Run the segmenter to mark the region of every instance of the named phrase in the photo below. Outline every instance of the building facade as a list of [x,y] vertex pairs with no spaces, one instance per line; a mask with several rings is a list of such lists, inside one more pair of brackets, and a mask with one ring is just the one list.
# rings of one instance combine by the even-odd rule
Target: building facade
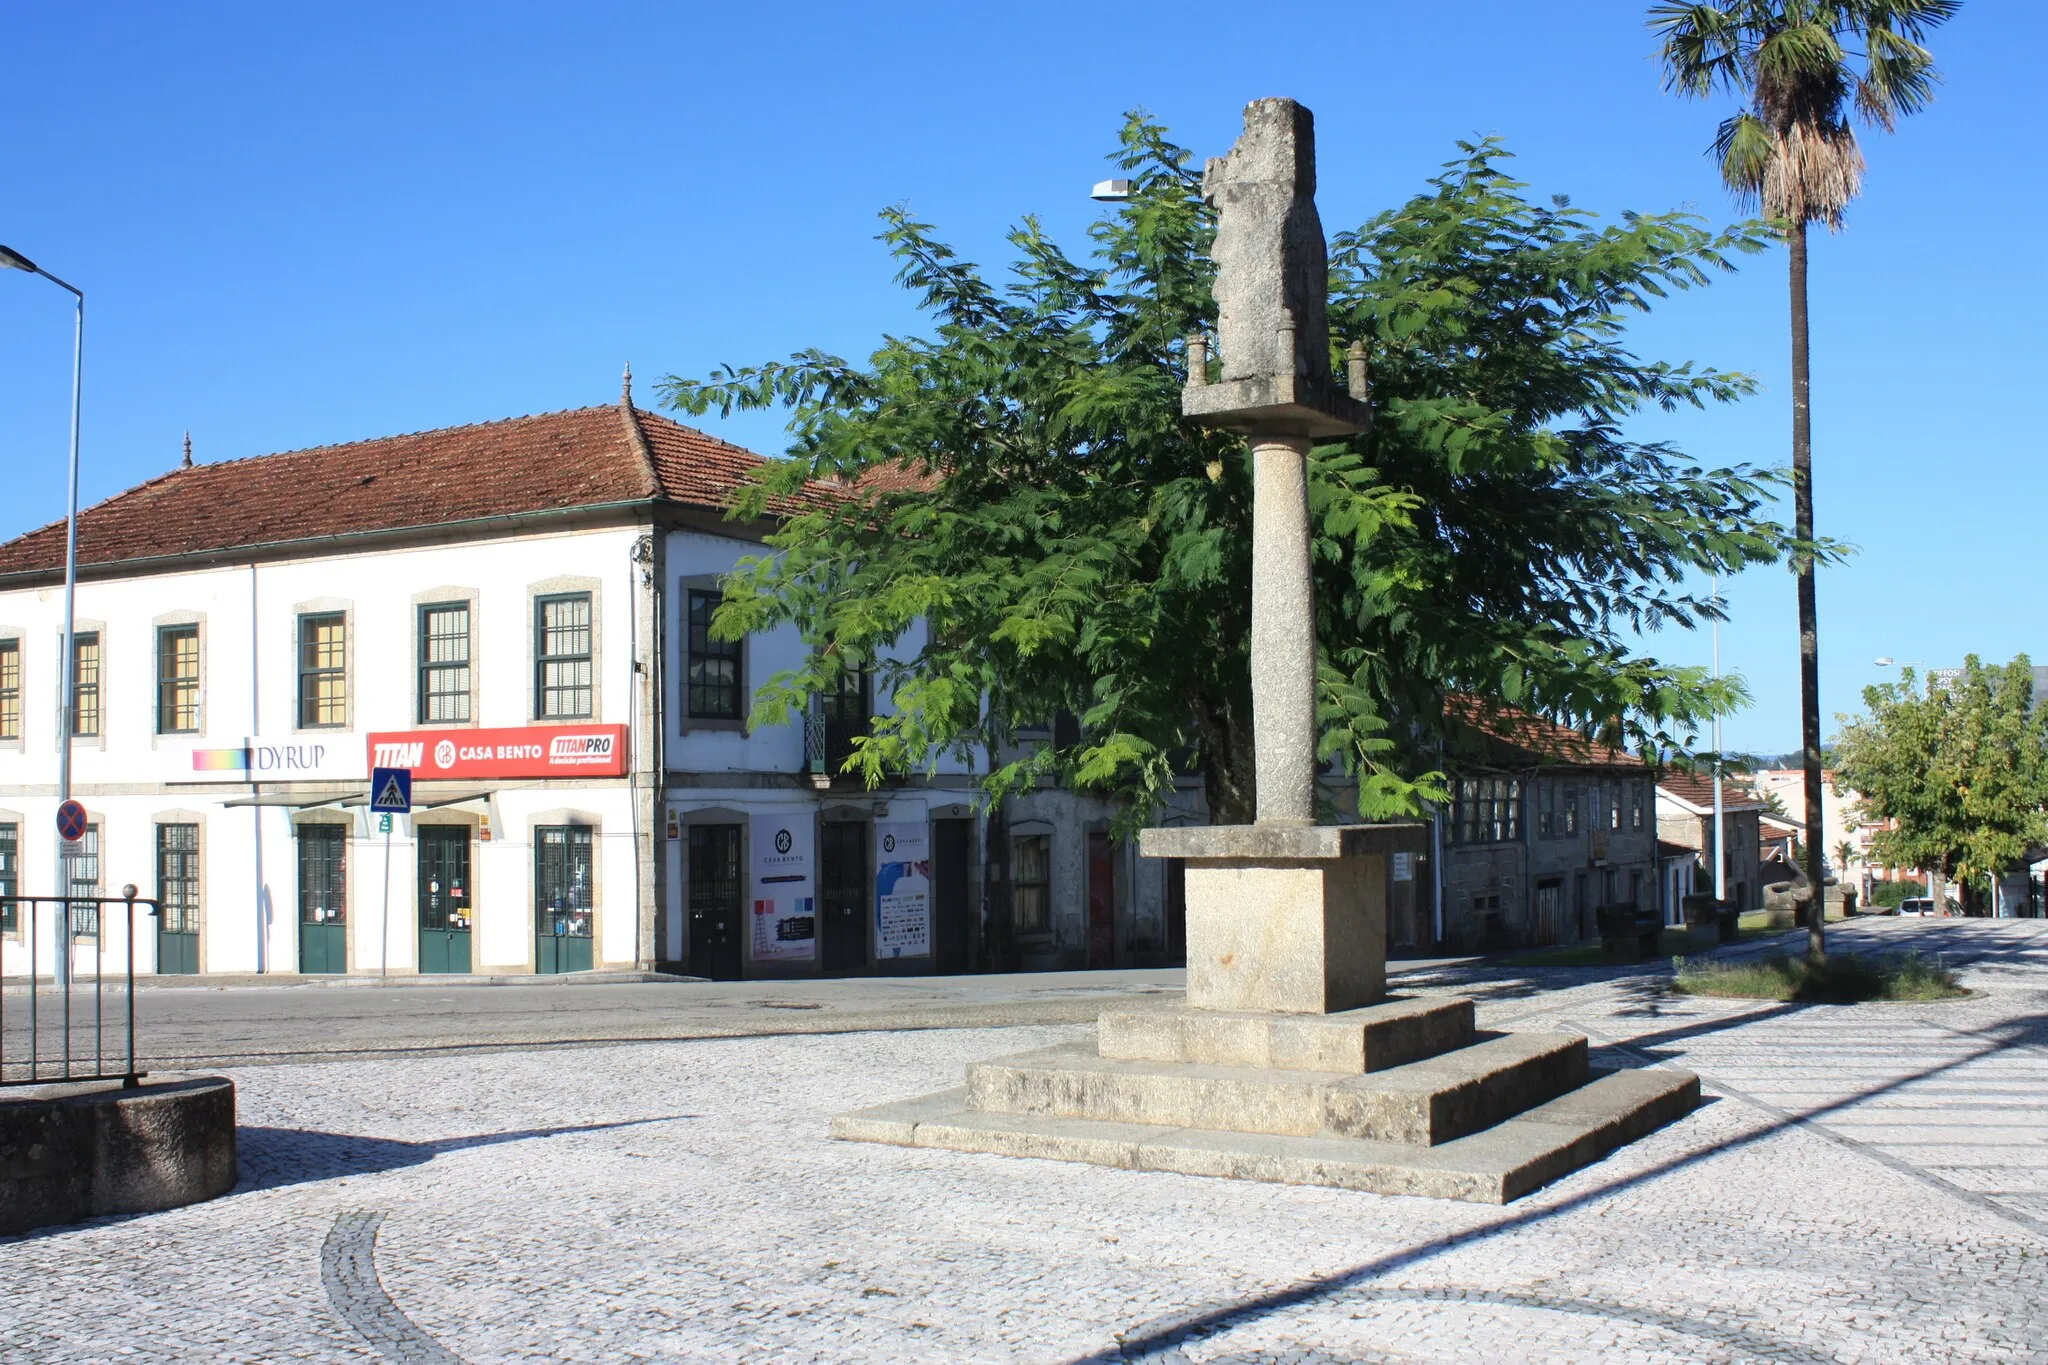
[[[1659,778],[1656,792],[1658,837],[1689,855],[1667,876],[1671,883],[1666,892],[1667,924],[1683,922],[1669,913],[1673,905],[1682,913],[1682,895],[1692,893],[1713,895],[1715,874],[1714,833],[1714,779],[1706,774],[1670,772]],[[1766,804],[1737,779],[1722,777],[1722,817],[1724,857],[1722,868],[1729,904],[1740,913],[1762,908],[1761,823]],[[1687,884],[1684,892],[1676,889],[1680,878]]]
[[[789,725],[752,725],[753,695],[770,676],[802,662],[804,645],[791,626],[726,643],[709,632],[721,581],[776,523],[738,524],[725,514],[761,458],[633,406],[629,390],[619,404],[217,464],[187,465],[89,509],[81,516],[72,791],[90,813],[85,839],[56,837],[62,637],[62,525],[0,545],[0,894],[114,894],[127,882],[167,908],[136,942],[139,971],[226,973],[524,973],[657,968],[725,978],[1128,965],[1167,960],[1169,878],[1108,837],[1110,811],[1063,791],[1030,792],[987,819],[974,802],[980,768],[955,757],[873,791],[836,771],[854,736],[891,705],[865,671]],[[61,921],[19,910],[0,923],[0,971],[50,970]],[[413,809],[386,822],[369,809],[373,769],[409,770]],[[126,961],[119,916],[70,949],[77,960]]]
[[1598,937],[1597,914],[1602,908],[1656,904],[1657,844],[1652,773],[1644,760],[1547,721],[1505,708],[1483,708],[1454,697],[1450,717],[1465,741],[1445,758],[1454,800],[1436,815],[1432,864],[1421,881],[1396,870],[1390,912],[1394,948],[1478,952],[1587,941]]

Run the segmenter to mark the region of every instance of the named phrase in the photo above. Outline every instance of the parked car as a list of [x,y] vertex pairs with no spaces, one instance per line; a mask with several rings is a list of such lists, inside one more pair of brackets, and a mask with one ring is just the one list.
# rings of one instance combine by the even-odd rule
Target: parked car
[[1903,898],[1897,912],[1902,916],[1932,916],[1936,914],[1934,902],[1930,897]]

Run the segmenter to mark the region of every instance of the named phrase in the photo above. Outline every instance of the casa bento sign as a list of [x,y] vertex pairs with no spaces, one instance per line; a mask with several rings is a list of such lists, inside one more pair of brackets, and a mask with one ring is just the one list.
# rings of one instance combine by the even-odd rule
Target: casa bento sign
[[626,727],[582,725],[479,729],[373,732],[368,737],[368,756],[371,767],[409,769],[417,780],[536,777],[592,777],[624,775],[627,767]]

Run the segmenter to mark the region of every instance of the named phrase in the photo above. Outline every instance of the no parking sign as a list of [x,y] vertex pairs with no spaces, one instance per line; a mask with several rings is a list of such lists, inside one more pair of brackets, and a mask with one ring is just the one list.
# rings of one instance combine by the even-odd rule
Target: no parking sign
[[61,839],[71,843],[84,839],[88,825],[87,813],[81,802],[70,798],[59,805],[56,816],[56,825]]

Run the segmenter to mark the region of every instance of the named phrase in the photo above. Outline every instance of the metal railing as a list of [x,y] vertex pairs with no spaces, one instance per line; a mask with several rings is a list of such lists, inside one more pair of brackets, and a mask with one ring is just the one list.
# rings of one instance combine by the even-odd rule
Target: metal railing
[[[0,896],[0,921],[10,922],[28,969],[26,975],[0,978],[0,1086],[116,1080],[133,1089],[147,1073],[136,1069],[134,992],[137,906],[146,907],[152,921],[162,913],[159,901],[138,898],[136,888],[129,884],[121,897]],[[108,1052],[106,909],[109,905],[126,908],[125,950],[115,1006],[113,1053]],[[91,942],[91,974],[88,982],[76,968],[80,942]],[[52,961],[44,962],[46,933]]]

